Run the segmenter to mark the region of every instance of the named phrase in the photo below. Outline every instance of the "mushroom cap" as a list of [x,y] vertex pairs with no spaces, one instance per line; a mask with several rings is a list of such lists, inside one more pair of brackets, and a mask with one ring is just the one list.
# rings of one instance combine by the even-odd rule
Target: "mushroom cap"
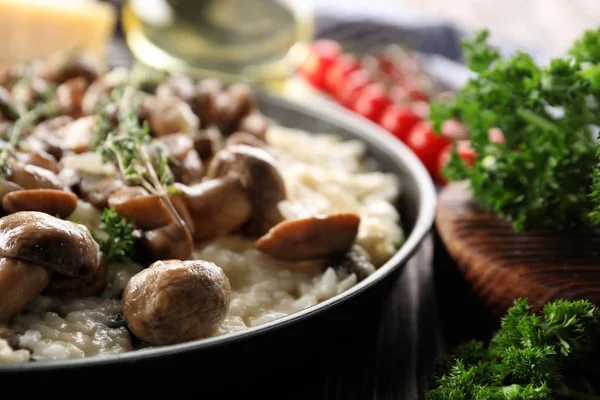
[[8,215],[0,219],[0,256],[13,258],[26,262],[46,267],[50,270],[69,276],[82,276],[92,273],[98,267],[98,258],[99,246],[93,239],[88,229],[83,225],[59,219],[45,213],[32,211],[23,211]]
[[50,281],[41,293],[45,295],[55,295],[62,298],[79,298],[99,295],[106,286],[108,268],[105,255],[101,254],[99,257],[98,267],[90,274],[78,277],[70,277],[59,274],[52,274]]
[[243,230],[251,236],[261,236],[274,226],[284,220],[282,215],[277,205],[287,197],[284,181],[276,165],[276,161],[269,153],[262,149],[245,145],[234,145],[220,150],[214,157],[209,165],[206,177],[210,179],[230,175],[238,175],[243,188],[247,191],[252,205],[252,216]]
[[156,262],[130,279],[123,293],[123,313],[132,332],[145,342],[156,345],[173,344],[206,337],[213,333],[225,319],[231,300],[231,287],[228,279],[220,267],[208,261],[196,260],[191,261],[168,260]]
[[359,229],[360,219],[359,215],[348,213],[339,213],[321,217],[317,216],[308,218],[284,221],[274,227],[265,235],[257,240],[255,248],[275,258],[286,261],[300,261],[326,258],[332,256],[346,253],[352,246],[356,238]]
[[19,161],[15,161],[11,163],[10,172],[7,178],[11,181],[25,189],[51,189],[64,190],[64,188],[56,174],[46,169],[33,165],[23,163]]
[[192,237],[189,230],[185,227],[177,223],[172,223],[160,228],[144,232],[144,236],[143,240],[149,255],[152,261],[170,259],[179,259],[184,260],[190,258],[194,246]]

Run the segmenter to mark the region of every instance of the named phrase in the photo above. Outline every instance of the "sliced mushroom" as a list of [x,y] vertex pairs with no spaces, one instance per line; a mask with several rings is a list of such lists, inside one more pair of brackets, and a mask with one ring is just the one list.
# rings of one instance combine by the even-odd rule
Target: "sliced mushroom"
[[190,258],[193,250],[193,240],[189,230],[180,224],[176,223],[172,223],[157,229],[144,232],[144,236],[143,240],[152,261],[160,260],[175,259],[185,260]]
[[18,157],[23,163],[37,166],[50,171],[56,174],[59,173],[60,169],[61,169],[59,164],[55,157],[43,150],[39,149],[30,152],[24,153],[19,153]]
[[51,189],[62,190],[64,189],[56,174],[46,169],[33,165],[23,163],[19,161],[14,161],[10,167],[10,171],[7,178],[9,180],[25,189]]
[[93,133],[93,129],[95,122],[95,116],[85,116],[87,117],[80,118],[60,128],[56,132],[57,136],[62,139],[62,143],[65,149],[67,149],[77,154],[87,152],[92,150]]
[[0,257],[10,257],[23,261],[46,267],[53,271],[69,276],[82,276],[93,272],[98,264],[98,245],[93,239],[88,229],[83,225],[59,219],[44,213],[31,211],[12,213],[0,219]]
[[159,261],[132,277],[123,292],[123,312],[129,327],[134,334],[145,342],[155,345],[164,345],[184,342],[209,336],[221,325],[225,318],[231,301],[231,287],[228,279],[220,267],[210,262],[199,260],[189,261],[170,260]]
[[4,179],[0,179],[0,202],[4,197],[5,195],[11,192],[18,191],[18,190],[22,190],[24,189],[20,186],[12,182],[8,181]]
[[199,119],[193,112],[188,104],[182,100],[176,97],[170,97],[167,99],[157,99],[154,109],[151,112],[148,121],[153,134],[156,136],[163,136],[175,133],[191,133],[196,131],[199,126]]
[[222,92],[222,85],[217,79],[206,79],[201,81],[197,85],[195,95],[192,101],[192,110],[200,118],[200,127],[204,129],[217,121],[217,107],[216,102],[217,96]]
[[175,181],[188,185],[190,185],[198,182],[204,177],[204,170],[202,162],[196,151],[193,150],[188,153],[184,159],[171,165],[171,169],[174,175]]
[[22,310],[22,308],[41,292],[50,280],[51,272],[44,267],[10,258],[4,257],[0,257],[0,324],[7,324],[12,317]]
[[237,130],[245,132],[250,134],[264,141],[266,137],[266,133],[269,125],[266,118],[260,112],[254,112],[249,114],[242,118],[238,126],[237,125]]
[[348,213],[339,213],[321,217],[313,217],[301,219],[284,221],[274,227],[265,235],[257,240],[256,245],[257,249],[275,258],[286,261],[298,261],[320,259],[346,253],[352,246],[357,236],[360,220],[359,215]]
[[83,199],[98,208],[102,209],[108,207],[108,200],[111,195],[116,192],[127,187],[124,181],[118,177],[99,175],[83,174],[78,184],[78,192]]
[[36,126],[30,136],[26,139],[25,144],[29,151],[36,151],[45,152],[51,155],[58,160],[62,158],[64,151],[64,147],[63,140],[55,133],[61,128],[73,122],[73,118],[68,116],[61,116],[43,122]]
[[117,191],[110,195],[108,199],[108,206],[114,209],[120,215],[126,219],[131,221],[137,227],[144,230],[156,229],[174,222],[172,214],[159,196],[149,194],[143,187],[127,187]]
[[25,190],[13,191],[5,195],[2,200],[2,207],[6,213],[13,213],[21,211],[37,211],[46,213],[61,218],[66,218],[74,211],[77,206],[78,201],[77,197],[72,193],[64,191],[52,189],[31,189]]
[[79,277],[70,277],[55,273],[51,277],[50,281],[41,293],[45,295],[52,295],[64,298],[80,298],[99,295],[106,286],[107,274],[107,265],[105,257],[101,254],[97,268],[90,274]]
[[250,201],[238,178],[234,176],[225,176],[221,178],[208,180],[192,186],[174,185],[182,192],[181,196],[186,204],[194,224],[193,234],[195,240],[205,240],[232,233],[238,230],[249,220],[252,210]]
[[56,91],[56,100],[62,112],[63,113],[74,118],[79,118],[83,115],[82,104],[84,94],[87,87],[87,83],[84,77],[78,77],[66,81],[60,85],[58,87]]
[[263,140],[256,136],[252,134],[242,131],[238,131],[229,136],[225,142],[226,146],[243,145],[260,148],[266,150],[268,146],[266,144]]
[[239,176],[242,186],[247,192],[252,205],[252,215],[244,230],[249,236],[260,236],[266,233],[270,228],[284,220],[278,208],[279,202],[286,199],[286,191],[284,181],[277,168],[275,160],[271,155],[264,150],[245,145],[236,145],[225,148],[217,153],[209,165],[206,177],[210,179],[230,174]]
[[337,255],[331,258],[330,265],[345,275],[355,274],[358,280],[361,281],[376,271],[375,267],[371,262],[369,255],[363,247],[355,244],[349,251],[342,255]]

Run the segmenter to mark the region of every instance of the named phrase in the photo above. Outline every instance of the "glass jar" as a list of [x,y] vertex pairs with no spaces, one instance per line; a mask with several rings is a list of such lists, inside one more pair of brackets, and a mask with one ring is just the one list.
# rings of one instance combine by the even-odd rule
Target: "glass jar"
[[227,82],[240,80],[267,85],[283,81],[289,77],[306,55],[314,33],[314,25],[311,1],[293,0],[127,0],[123,7],[123,28],[128,46],[139,61],[152,67],[174,73],[183,73],[198,78],[212,76]]

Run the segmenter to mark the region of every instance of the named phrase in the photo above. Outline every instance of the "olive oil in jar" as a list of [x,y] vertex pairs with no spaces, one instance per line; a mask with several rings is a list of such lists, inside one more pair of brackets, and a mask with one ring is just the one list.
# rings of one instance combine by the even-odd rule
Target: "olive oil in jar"
[[128,0],[123,7],[123,27],[128,45],[136,58],[144,64],[171,72],[188,74],[195,77],[213,76],[226,81],[243,80],[255,83],[268,83],[285,80],[304,58],[313,35],[313,24],[310,1],[292,0]]

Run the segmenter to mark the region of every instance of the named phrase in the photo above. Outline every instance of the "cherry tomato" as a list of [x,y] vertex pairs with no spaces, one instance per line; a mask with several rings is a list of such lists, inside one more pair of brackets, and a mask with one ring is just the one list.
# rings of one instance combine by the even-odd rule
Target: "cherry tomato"
[[423,101],[414,101],[410,106],[411,110],[422,119],[428,119],[430,114],[430,106],[427,102]]
[[335,61],[342,53],[342,49],[339,43],[335,41],[327,39],[322,39],[314,42],[309,52],[308,57],[304,61],[299,68],[299,73],[313,86],[318,89],[323,90],[325,89],[325,74]]
[[497,128],[490,128],[488,132],[488,138],[490,142],[495,143],[499,145],[503,145],[505,141],[505,138],[503,133],[501,129]]
[[[459,140],[455,142],[458,155],[468,166],[473,167],[477,154],[471,145],[470,140]],[[436,168],[434,175],[435,180],[445,185],[446,180],[443,176],[443,170],[449,159],[454,145],[450,142],[440,153],[437,162]]]
[[340,56],[334,63],[327,72],[325,76],[325,87],[330,94],[335,94],[340,90],[349,74],[361,68],[358,59],[353,55],[348,53]]
[[428,101],[428,96],[422,90],[419,86],[416,80],[408,78],[403,79],[401,86],[405,89],[413,100],[422,101]]
[[441,130],[442,134],[451,138],[454,140],[468,139],[468,132],[466,126],[462,124],[458,121],[454,119],[445,121],[442,125]]
[[387,92],[381,83],[375,82],[376,83],[371,83],[366,86],[357,97],[355,102],[352,105],[352,110],[364,117],[371,120],[371,121],[378,122],[382,114],[391,103],[391,99],[389,97]]
[[354,103],[366,86],[372,83],[372,77],[365,70],[359,69],[349,74],[347,78],[336,95],[336,97],[340,103],[346,107],[351,108]]
[[394,85],[390,90],[390,96],[392,100],[396,103],[401,104],[407,104],[411,103],[413,99],[407,90],[407,89],[402,86],[398,85]]
[[402,79],[403,75],[401,70],[398,65],[395,64],[392,59],[391,59],[385,55],[377,55],[378,62],[379,71],[384,74],[389,78],[393,80],[398,81]]
[[380,120],[380,124],[382,127],[390,132],[400,140],[404,141],[415,125],[423,119],[411,108],[395,104],[387,108],[387,109],[383,114]]
[[441,135],[437,135],[434,131],[431,123],[427,121],[421,121],[415,125],[407,137],[405,142],[410,149],[418,156],[428,170],[433,174],[435,173],[437,160],[441,151],[451,142],[448,137]]

